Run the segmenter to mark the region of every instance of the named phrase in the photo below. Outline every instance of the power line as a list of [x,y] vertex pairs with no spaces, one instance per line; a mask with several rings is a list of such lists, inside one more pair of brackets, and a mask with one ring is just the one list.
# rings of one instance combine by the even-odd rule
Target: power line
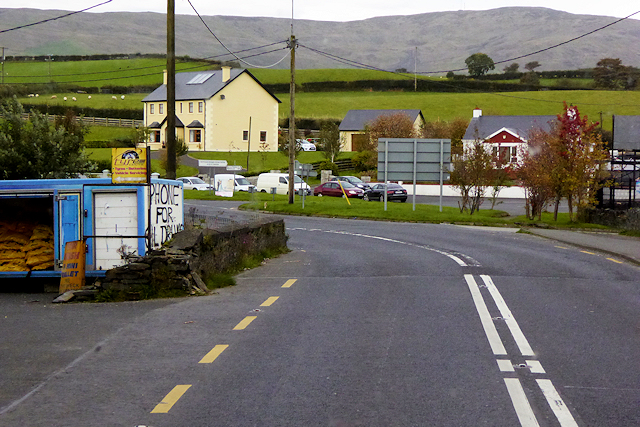
[[68,13],[57,17],[51,18],[36,22],[4,30],[0,30],[0,34],[3,33],[20,29],[41,24],[48,22],[57,20],[76,14],[90,10],[103,5],[111,2],[113,0],[107,0],[107,1],[95,5],[81,10]]
[[284,60],[289,54],[288,52],[279,60],[275,63],[271,65],[265,66],[261,66],[249,63],[240,58],[233,52],[228,48],[226,46],[210,28],[196,9],[191,2],[191,0],[187,0],[189,4],[192,8],[203,24],[212,35],[229,54],[233,55],[236,59],[254,68],[270,68],[274,67]]
[[[468,88],[464,88],[436,80],[421,78],[420,80],[432,82],[433,84],[450,87],[463,90],[469,93],[480,93],[514,99],[540,102],[555,103],[560,103],[560,101],[545,99],[540,99],[514,95],[509,95],[504,93],[494,92],[485,92]],[[409,79],[413,79],[413,77],[405,74],[381,69],[373,66],[354,61],[344,58],[302,45],[301,46],[335,61],[338,62],[360,68],[367,69],[389,73],[401,76]],[[639,104],[607,104],[581,103],[581,105],[596,106],[618,106],[637,107]]]
[[[141,67],[128,68],[125,70],[115,70],[65,74],[60,74],[52,75],[49,77],[65,77],[82,76],[96,74],[107,74],[128,71],[132,71],[157,68],[162,67],[166,67],[166,63]],[[285,40],[276,42],[256,47],[244,49],[236,52],[237,53],[247,52],[287,42]],[[230,55],[227,53],[216,55],[193,60],[194,62],[211,60]],[[48,77],[50,76],[38,75],[13,75],[12,78],[35,78]],[[181,68],[180,71],[205,67],[211,64],[203,64],[201,65]],[[277,49],[262,53],[259,54],[259,55],[278,51],[282,49]],[[254,54],[249,56],[245,56],[245,58],[255,56]]]
[[[131,75],[119,76],[107,78],[101,78],[84,80],[66,81],[62,81],[54,82],[52,83],[64,84],[81,83],[94,82],[109,81],[126,79],[150,76],[159,75],[155,72],[153,73],[137,74]],[[53,82],[41,82],[37,83],[31,82],[13,82],[5,84],[12,85],[19,85],[41,84],[39,85],[47,84]],[[254,54],[245,56],[247,58],[259,56],[279,51],[282,49],[275,49],[273,50]],[[182,71],[202,68],[210,66],[207,64],[201,65],[179,69]],[[35,76],[40,78],[45,77],[49,77],[47,76]]]

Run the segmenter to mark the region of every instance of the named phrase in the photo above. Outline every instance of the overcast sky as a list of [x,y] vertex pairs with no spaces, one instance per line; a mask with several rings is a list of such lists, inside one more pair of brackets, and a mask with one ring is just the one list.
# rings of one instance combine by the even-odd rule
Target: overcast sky
[[[408,15],[431,12],[463,10],[484,10],[502,7],[524,6],[533,7],[543,7],[570,12],[576,14],[585,14],[609,16],[621,18],[640,10],[640,5],[632,0],[610,0],[606,1],[582,0],[530,0],[526,1],[488,0],[440,0],[436,1],[414,0],[407,0],[400,2],[385,0],[294,0],[294,18],[301,19],[332,21],[354,21],[378,16],[399,15]],[[255,0],[233,1],[190,0],[201,15],[260,16],[290,18],[292,13],[292,0]],[[166,12],[167,0],[112,0],[111,2],[92,10],[92,12],[141,11]],[[50,0],[20,0],[12,6],[2,5],[1,8],[14,7],[44,9],[79,10],[98,4],[107,0],[61,0],[54,2]],[[177,14],[195,14],[187,0],[175,0]],[[640,13],[633,18],[640,19]]]

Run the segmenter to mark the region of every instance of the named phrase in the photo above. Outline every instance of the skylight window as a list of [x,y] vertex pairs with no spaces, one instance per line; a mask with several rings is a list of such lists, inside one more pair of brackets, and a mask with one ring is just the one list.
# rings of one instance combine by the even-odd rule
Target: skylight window
[[199,73],[186,83],[188,85],[192,85],[201,84],[203,83],[215,74],[214,72],[209,72],[207,73]]

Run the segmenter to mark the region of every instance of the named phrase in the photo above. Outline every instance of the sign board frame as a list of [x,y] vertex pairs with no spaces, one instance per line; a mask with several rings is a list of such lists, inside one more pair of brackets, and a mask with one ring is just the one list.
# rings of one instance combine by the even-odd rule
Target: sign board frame
[[[442,209],[443,183],[445,174],[449,175],[451,160],[451,139],[391,138],[379,138],[378,143],[378,180],[386,183],[390,181],[413,181],[413,210],[415,210],[416,181],[440,181],[440,213]],[[386,193],[385,191],[385,211],[387,206]]]

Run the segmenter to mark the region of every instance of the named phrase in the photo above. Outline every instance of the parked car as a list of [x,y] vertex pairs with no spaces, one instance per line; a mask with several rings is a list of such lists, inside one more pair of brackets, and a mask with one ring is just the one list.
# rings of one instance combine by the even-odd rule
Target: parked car
[[331,179],[331,181],[337,181],[348,182],[353,185],[363,190],[364,191],[366,191],[372,187],[367,183],[363,182],[360,178],[353,176],[339,176]]
[[176,180],[183,181],[183,190],[198,190],[203,191],[212,189],[212,186],[206,183],[198,177],[181,177]]
[[[387,196],[387,200],[391,201],[394,200],[398,200],[401,202],[406,202],[407,198],[407,192],[401,185],[393,183],[387,183],[386,186]],[[368,201],[374,201],[372,200],[382,201],[384,200],[385,184],[383,183],[378,183],[373,185],[370,190],[364,193],[363,200]]]
[[336,181],[328,181],[318,186],[314,190],[314,195],[320,197],[324,196],[328,196],[343,197],[345,193],[348,197],[352,198],[353,197],[362,198],[364,194],[363,190],[353,185],[346,181],[341,183],[344,190],[344,194],[341,188],[339,183]]
[[243,175],[235,174],[216,174],[215,176],[216,188],[219,188],[219,182],[229,181],[233,180],[235,176],[234,191],[243,191],[248,192],[251,188],[256,187],[250,183]]
[[[271,188],[276,188],[276,194],[287,195],[289,187],[288,183],[289,173],[263,173],[258,176],[256,190],[262,192],[271,192]],[[298,175],[294,175],[294,190],[296,194],[302,194],[304,191],[307,195],[311,195],[311,190],[307,183],[304,182]]]
[[313,143],[307,140],[301,139],[297,139],[296,142],[300,147],[302,151],[316,151],[316,145]]

